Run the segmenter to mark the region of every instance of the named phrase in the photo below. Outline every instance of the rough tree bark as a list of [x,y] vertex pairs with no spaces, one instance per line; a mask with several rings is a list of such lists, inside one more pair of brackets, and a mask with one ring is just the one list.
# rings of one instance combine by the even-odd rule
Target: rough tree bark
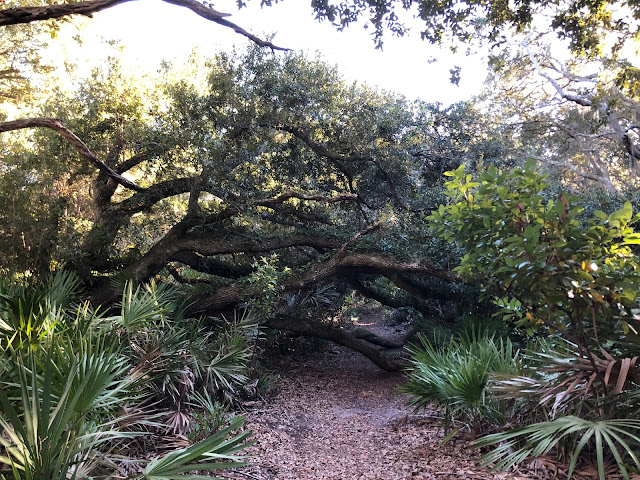
[[[317,263],[304,272],[292,275],[284,279],[280,285],[283,291],[290,291],[303,290],[328,279],[338,276],[349,277],[356,273],[370,273],[390,277],[398,273],[410,273],[433,276],[450,282],[456,280],[456,276],[450,271],[439,269],[426,263],[416,262],[412,263],[398,262],[393,259],[374,254],[358,253],[342,253],[334,256],[326,261]],[[199,302],[199,309],[204,312],[216,312],[225,310],[236,305],[250,297],[252,293],[251,289],[245,283],[236,283],[219,289]]]
[[355,338],[364,340],[374,345],[387,349],[397,349],[402,348],[406,345],[410,338],[418,332],[418,328],[416,325],[412,325],[404,334],[401,338],[393,340],[382,337],[366,329],[360,328],[349,330],[349,334]]

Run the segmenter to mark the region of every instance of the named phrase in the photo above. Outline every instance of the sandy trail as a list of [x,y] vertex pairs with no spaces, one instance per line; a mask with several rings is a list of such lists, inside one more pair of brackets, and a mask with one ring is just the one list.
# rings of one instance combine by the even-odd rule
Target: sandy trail
[[257,444],[251,448],[253,465],[234,474],[229,478],[250,478],[262,480],[387,480],[520,479],[533,478],[511,474],[493,474],[477,467],[472,459],[478,455],[469,448],[466,439],[455,439],[441,446],[442,434],[436,412],[428,411],[416,416],[406,404],[407,398],[398,394],[397,389],[403,380],[402,374],[384,372],[358,353],[330,344],[325,349],[287,359],[277,370],[280,379],[277,393],[264,404],[247,412],[247,426],[253,430]]

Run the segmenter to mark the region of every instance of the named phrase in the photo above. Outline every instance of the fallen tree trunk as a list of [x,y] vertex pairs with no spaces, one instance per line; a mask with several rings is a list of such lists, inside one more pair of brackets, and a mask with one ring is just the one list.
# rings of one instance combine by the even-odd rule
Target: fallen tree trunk
[[319,338],[333,342],[359,352],[369,359],[380,368],[386,371],[400,371],[405,365],[389,357],[366,341],[355,337],[346,330],[326,324],[320,321],[315,321],[283,315],[276,315],[265,323],[266,327],[298,333],[308,336]]

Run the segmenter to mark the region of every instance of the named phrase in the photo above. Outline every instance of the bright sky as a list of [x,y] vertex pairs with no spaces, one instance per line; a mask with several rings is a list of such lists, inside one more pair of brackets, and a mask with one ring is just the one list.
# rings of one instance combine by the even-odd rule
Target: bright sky
[[[383,51],[375,50],[369,31],[363,28],[364,20],[343,32],[338,32],[329,23],[321,23],[315,20],[308,0],[289,0],[270,7],[260,8],[258,0],[251,1],[248,8],[237,9],[235,0],[215,1],[216,10],[232,14],[231,21],[260,37],[275,32],[274,44],[315,55],[317,51],[328,64],[336,64],[346,79],[377,86],[382,89],[399,92],[410,98],[417,98],[447,104],[466,99],[479,92],[486,74],[483,58],[479,56],[452,55],[448,49],[438,49],[419,39],[419,23],[408,36],[401,38],[386,35]],[[121,39],[124,46],[125,64],[134,65],[144,70],[155,71],[162,59],[172,60],[187,57],[196,45],[206,54],[222,50],[230,51],[235,45],[241,50],[246,40],[231,30],[205,20],[187,9],[156,0],[137,0],[97,13],[80,32],[74,25],[67,25],[61,33],[60,43],[81,32],[84,43],[82,48],[73,53],[80,65],[90,65],[103,56],[106,50],[100,42],[100,37],[106,39]],[[463,65],[462,78],[459,88],[449,83],[449,70],[456,65]],[[429,62],[436,57],[438,62]]]

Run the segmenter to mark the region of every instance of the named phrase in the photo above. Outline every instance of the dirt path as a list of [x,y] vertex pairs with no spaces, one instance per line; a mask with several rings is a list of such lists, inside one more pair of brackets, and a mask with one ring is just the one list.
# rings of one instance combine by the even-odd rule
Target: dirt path
[[401,374],[383,372],[360,354],[330,344],[326,349],[287,360],[277,371],[281,377],[277,392],[268,402],[247,413],[247,426],[253,430],[258,443],[251,449],[254,465],[235,474],[231,478],[250,478],[264,480],[313,480],[317,479],[348,480],[382,480],[525,479],[530,477],[502,474],[492,474],[478,468],[473,461],[474,452],[469,449],[464,439],[454,440],[441,447],[442,434],[435,411],[415,416],[406,405],[406,398],[397,394],[397,387],[403,380]]

